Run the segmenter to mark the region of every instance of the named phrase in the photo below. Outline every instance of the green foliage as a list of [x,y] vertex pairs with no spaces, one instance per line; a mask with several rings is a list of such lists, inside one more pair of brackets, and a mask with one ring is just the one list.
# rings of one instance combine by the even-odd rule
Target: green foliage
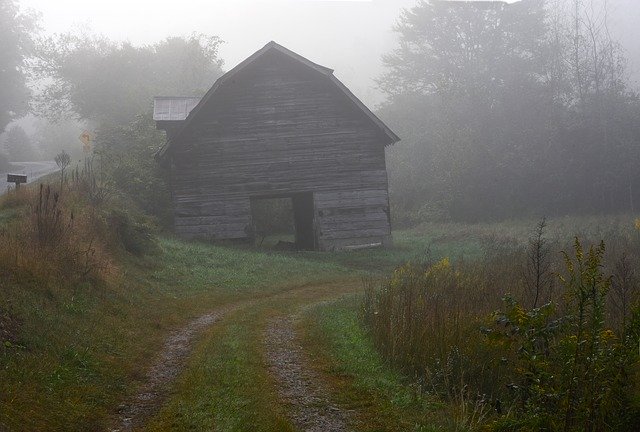
[[532,424],[544,424],[548,430],[579,431],[628,430],[629,413],[634,409],[628,397],[637,391],[627,377],[637,365],[638,355],[629,351],[623,341],[625,336],[617,334],[605,326],[605,303],[611,280],[602,273],[604,244],[590,248],[586,254],[577,238],[574,245],[574,256],[565,255],[566,275],[561,277],[565,292],[566,304],[559,308],[551,303],[537,309],[526,310],[512,300],[506,299],[506,310],[495,315],[496,328],[488,333],[490,338],[502,341],[501,349],[512,362],[511,371],[513,382],[508,385],[513,393],[516,410],[497,422],[496,430],[500,430],[507,423],[511,430],[530,430]]
[[602,262],[605,251],[604,242],[596,247],[591,247],[586,254],[577,238],[575,244],[575,258],[565,255],[567,275],[561,279],[569,298],[568,304],[570,329],[568,334],[560,342],[563,364],[567,367],[563,370],[564,382],[560,413],[564,414],[564,430],[601,430],[605,427],[620,427],[620,422],[628,408],[621,399],[628,393],[629,382],[625,379],[630,360],[618,340],[620,336],[605,327],[605,301],[611,285],[611,279],[602,273]]
[[95,152],[98,158],[100,172],[110,184],[111,188],[122,194],[135,203],[137,207],[147,214],[156,217],[165,226],[170,226],[172,219],[172,206],[168,187],[163,169],[154,159],[154,154],[158,151],[165,141],[163,134],[156,130],[150,114],[137,116],[131,121],[123,124],[103,123],[96,133]]
[[[541,224],[527,251],[518,249],[511,255],[505,249],[494,249],[479,262],[450,263],[447,259],[434,263],[408,263],[397,268],[392,276],[378,286],[368,283],[361,311],[376,347],[391,363],[416,379],[424,391],[438,395],[454,406],[476,406],[476,418],[490,430],[541,430],[574,431],[633,430],[640,407],[639,390],[640,345],[637,308],[625,321],[615,314],[626,313],[607,306],[611,299],[611,277],[607,276],[604,242],[585,251],[576,237],[572,254],[563,254],[564,271],[558,277],[563,290],[548,297],[548,302],[536,308],[527,283],[519,282],[520,276],[536,281],[536,276],[546,275],[553,264],[537,265],[545,261],[531,258],[544,247]],[[522,273],[521,266],[528,259],[533,273]],[[637,251],[638,244],[627,244],[627,251]],[[505,293],[510,293],[499,305],[496,301]],[[523,301],[535,306],[529,309],[523,306]],[[621,322],[628,323],[621,328],[613,326]]]
[[153,157],[166,140],[165,135],[155,129],[150,110],[153,96],[164,95],[201,96],[221,74],[222,61],[218,57],[220,38],[196,34],[186,38],[172,37],[150,46],[136,47],[128,43],[119,44],[98,36],[65,34],[44,40],[39,50],[38,71],[48,79],[45,88],[35,104],[38,111],[48,118],[57,119],[62,116],[70,116],[98,123],[95,131],[94,156],[85,161],[85,171],[100,172],[100,181],[89,181],[86,188],[98,199],[103,199],[106,184],[111,188],[111,192],[123,195],[143,211],[158,218],[162,225],[169,226],[172,221],[170,196],[162,174]]
[[481,394],[492,395],[495,391],[495,385],[502,373],[501,365],[494,360],[490,351],[476,335],[485,314],[498,305],[499,298],[496,293],[501,289],[483,269],[483,265],[473,263],[453,264],[446,258],[435,263],[407,263],[395,269],[392,276],[378,287],[370,281],[366,286],[363,307],[363,317],[380,352],[394,364],[411,376],[416,376],[422,387],[451,401],[467,398],[466,388],[470,387]]
[[116,235],[123,248],[128,252],[137,256],[141,256],[159,252],[159,248],[156,242],[153,228],[147,222],[134,220],[128,212],[118,209],[114,209],[107,215],[107,222]]

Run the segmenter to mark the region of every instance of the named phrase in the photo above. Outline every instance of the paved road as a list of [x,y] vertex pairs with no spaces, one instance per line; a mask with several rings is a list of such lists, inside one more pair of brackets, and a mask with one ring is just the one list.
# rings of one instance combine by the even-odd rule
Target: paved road
[[[13,169],[9,172],[13,174],[26,174],[27,176],[28,183],[30,183],[45,175],[58,171],[58,167],[54,161],[42,161],[40,162],[12,162]],[[13,187],[13,183],[6,183],[7,173],[0,173],[0,194],[5,193],[10,186]]]

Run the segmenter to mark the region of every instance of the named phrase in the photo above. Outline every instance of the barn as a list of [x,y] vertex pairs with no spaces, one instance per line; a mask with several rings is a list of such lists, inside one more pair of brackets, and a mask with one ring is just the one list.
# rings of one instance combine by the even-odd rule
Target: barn
[[155,157],[169,172],[174,210],[175,232],[182,238],[216,240],[251,240],[255,235],[251,208],[256,201],[271,198],[291,198],[297,248],[307,250],[343,250],[390,245],[391,229],[385,147],[399,141],[398,137],[334,76],[331,69],[318,65],[272,41],[218,79],[203,98],[177,97],[156,97],[154,101],[154,119],[158,128],[167,132],[167,142]]

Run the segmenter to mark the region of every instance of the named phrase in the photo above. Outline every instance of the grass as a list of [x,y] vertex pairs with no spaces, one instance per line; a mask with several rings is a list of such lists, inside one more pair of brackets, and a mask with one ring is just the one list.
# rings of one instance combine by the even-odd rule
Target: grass
[[277,388],[267,368],[264,353],[264,332],[269,319],[275,315],[287,315],[310,303],[316,302],[359,289],[358,281],[345,281],[310,285],[309,287],[286,291],[244,307],[208,331],[192,356],[185,372],[177,384],[174,392],[161,411],[144,430],[151,431],[225,430],[229,431],[244,430],[271,432],[290,431],[294,430],[287,418],[283,408],[278,402]]
[[118,287],[97,288],[86,285],[46,288],[36,285],[17,285],[10,275],[0,277],[0,311],[8,311],[22,324],[16,344],[0,347],[0,424],[10,430],[94,430],[103,428],[114,408],[131,391],[158,349],[168,331],[205,311],[230,302],[263,296],[298,286],[343,277],[348,274],[348,269],[329,263],[315,262],[293,257],[248,250],[187,243],[163,238],[160,243],[164,251],[161,255],[140,260],[129,258],[121,262],[122,278]]
[[306,311],[301,326],[304,336],[304,345],[321,373],[331,381],[335,399],[343,406],[357,413],[356,429],[360,431],[431,431],[440,430],[433,425],[442,412],[442,405],[421,395],[405,376],[388,366],[373,345],[357,314],[360,296],[353,295],[339,300],[314,306]]
[[176,389],[177,396],[170,400],[160,414],[151,421],[146,430],[153,431],[226,430],[248,430],[253,426],[255,430],[286,431],[291,429],[284,415],[278,407],[275,394],[270,389],[268,376],[262,366],[259,339],[252,322],[256,317],[254,313],[236,315],[220,326],[216,326],[205,336],[206,342],[200,345],[194,354],[187,371]]
[[[11,273],[0,273],[0,314],[10,314],[13,321],[20,323],[15,341],[7,345],[0,341],[0,429],[85,431],[104,430],[119,403],[134,392],[168,332],[206,311],[222,305],[257,298],[256,308],[237,313],[204,334],[164,410],[149,424],[149,430],[207,430],[213,425],[220,430],[247,430],[256,418],[257,430],[287,430],[287,423],[275,400],[273,387],[262,360],[261,331],[267,318],[276,313],[292,313],[306,305],[340,295],[342,288],[334,282],[358,280],[362,276],[384,273],[408,259],[425,255],[471,258],[481,255],[484,240],[501,231],[499,226],[426,225],[414,230],[394,232],[394,248],[343,253],[285,252],[184,242],[168,237],[159,239],[161,254],[144,258],[117,256],[120,278],[108,287],[78,283],[43,287],[34,279],[16,279]],[[439,418],[442,407],[416,396],[402,376],[386,366],[375,351],[357,319],[355,296],[343,301],[310,308],[302,320],[307,348],[339,391],[335,395],[342,404],[364,411],[359,428],[363,430],[397,430],[398,423],[410,430],[429,430],[430,421]],[[0,209],[0,227],[16,216],[15,209]],[[534,224],[526,223],[501,232],[527,232]]]

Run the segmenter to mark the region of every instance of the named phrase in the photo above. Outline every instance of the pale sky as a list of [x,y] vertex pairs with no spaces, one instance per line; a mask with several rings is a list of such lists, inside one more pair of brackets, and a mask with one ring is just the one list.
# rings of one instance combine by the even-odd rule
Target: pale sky
[[[81,29],[102,34],[114,40],[127,40],[137,45],[156,42],[168,36],[186,36],[194,32],[220,36],[225,42],[221,51],[226,71],[260,48],[271,39],[314,61],[335,70],[335,74],[368,105],[373,106],[381,100],[373,79],[382,72],[381,56],[395,47],[396,39],[391,29],[402,8],[413,6],[418,0],[184,0],[177,1],[149,0],[19,0],[22,6],[39,11],[42,15],[41,25],[47,33],[57,33],[77,29]],[[622,40],[632,60],[631,65],[635,72],[640,61],[640,33],[637,29],[640,23],[640,0],[609,0],[612,12],[612,33]]]
[[152,43],[171,35],[188,35],[194,32],[220,36],[225,42],[220,51],[227,71],[271,40],[275,41],[312,60],[335,70],[335,74],[367,103],[373,105],[380,100],[373,80],[381,71],[381,55],[395,47],[395,37],[391,29],[402,8],[414,5],[416,0],[330,1],[296,0],[183,0],[179,1],[121,0],[98,1],[84,0],[20,0],[22,6],[41,11],[44,30],[49,33],[64,32],[74,29],[85,29],[106,35],[111,39],[128,40],[135,44]]

